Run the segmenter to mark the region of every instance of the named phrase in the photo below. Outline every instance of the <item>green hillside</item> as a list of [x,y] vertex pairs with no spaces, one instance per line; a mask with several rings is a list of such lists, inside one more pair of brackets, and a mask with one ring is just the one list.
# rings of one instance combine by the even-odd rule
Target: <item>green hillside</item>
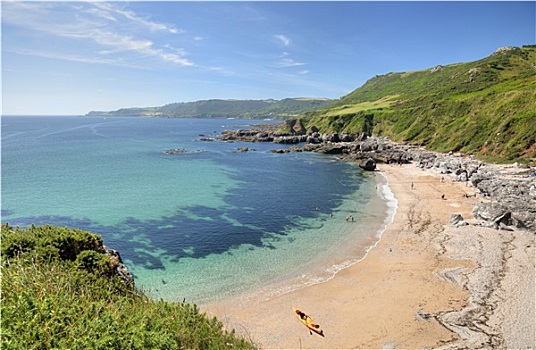
[[374,77],[360,87],[325,109],[305,114],[308,128],[315,126],[323,132],[355,132],[388,137],[395,141],[424,146],[431,150],[442,152],[452,151],[473,154],[489,161],[528,161],[536,156],[536,45],[519,48],[511,47],[499,49],[489,57],[474,62],[460,63],[412,72],[392,73]]
[[277,119],[287,119],[308,111],[313,111],[332,104],[334,100],[319,98],[287,98],[282,100],[229,100],[215,99],[181,103],[173,103],[158,107],[132,108],[124,108],[114,111],[102,112],[104,111],[93,111],[86,114],[92,116],[140,116],[198,118],[227,118],[250,119],[262,119],[266,118]]
[[226,332],[221,322],[200,312],[198,306],[180,302],[169,302],[154,300],[126,285],[116,274],[117,258],[103,254],[102,237],[82,230],[49,226],[33,227],[22,229],[9,227],[6,223],[1,229],[2,274],[1,313],[1,349],[208,349],[249,349],[254,347],[251,343],[235,335],[234,331]]

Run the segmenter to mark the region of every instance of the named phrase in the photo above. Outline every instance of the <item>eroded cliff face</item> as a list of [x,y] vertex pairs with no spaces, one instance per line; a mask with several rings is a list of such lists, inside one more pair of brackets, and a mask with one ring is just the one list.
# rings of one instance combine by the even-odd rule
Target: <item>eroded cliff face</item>
[[123,262],[120,255],[119,251],[110,248],[106,246],[103,246],[104,252],[105,250],[106,255],[110,256],[111,261],[114,266],[118,276],[124,281],[127,287],[134,289],[135,287],[134,277],[127,267]]

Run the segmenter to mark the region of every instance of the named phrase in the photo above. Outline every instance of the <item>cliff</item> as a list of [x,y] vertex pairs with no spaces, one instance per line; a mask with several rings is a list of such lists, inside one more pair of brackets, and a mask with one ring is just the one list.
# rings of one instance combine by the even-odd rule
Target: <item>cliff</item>
[[484,160],[493,162],[514,161],[528,162],[536,157],[536,54],[536,45],[521,47],[508,47],[499,49],[488,57],[472,62],[459,63],[410,72],[391,73],[376,76],[329,107],[318,111],[305,114],[307,128],[319,130],[323,133],[358,133],[386,137],[401,143],[423,146],[430,150],[441,152],[461,152],[474,155]]

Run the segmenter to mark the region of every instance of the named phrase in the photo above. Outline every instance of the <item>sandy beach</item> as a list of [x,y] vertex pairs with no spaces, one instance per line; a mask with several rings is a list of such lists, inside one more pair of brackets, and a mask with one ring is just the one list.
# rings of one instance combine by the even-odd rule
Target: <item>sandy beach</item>
[[[402,166],[381,164],[377,176],[385,175],[398,202],[398,208],[392,223],[387,227],[378,243],[363,260],[341,271],[331,280],[268,299],[256,298],[228,300],[201,306],[207,313],[218,317],[224,324],[249,338],[262,349],[416,349],[427,348],[456,349],[460,348],[481,349],[485,348],[528,349],[535,348],[535,262],[534,233],[526,231],[502,231],[477,226],[472,214],[473,204],[484,199],[474,197],[475,190],[464,183],[457,182],[432,170],[423,170],[411,164]],[[292,306],[300,307],[322,326],[326,337],[311,335],[292,313]],[[449,227],[449,220],[452,213],[460,213],[471,225],[460,227]]]

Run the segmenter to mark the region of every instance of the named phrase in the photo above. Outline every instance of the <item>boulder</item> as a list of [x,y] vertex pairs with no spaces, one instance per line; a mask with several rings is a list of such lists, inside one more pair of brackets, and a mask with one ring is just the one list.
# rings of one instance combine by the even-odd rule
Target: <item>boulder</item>
[[456,180],[461,182],[465,182],[468,181],[468,176],[466,171],[464,170],[458,174],[457,175]]
[[310,127],[309,132],[315,134],[313,133],[318,133],[319,131],[319,129],[315,126],[314,125]]
[[355,139],[354,135],[347,133],[343,133],[345,134],[340,135],[340,141],[343,142],[353,142]]
[[337,143],[340,142],[340,138],[338,134],[337,133],[334,133],[330,134],[326,134],[323,138],[324,141],[327,142]]
[[528,178],[503,178],[499,171],[487,166],[485,171],[476,173],[471,176],[471,182],[479,189],[481,193],[491,198],[494,203],[478,203],[474,210],[476,217],[485,220],[498,227],[500,224],[505,225],[512,225],[519,228],[532,229],[536,229],[536,179]]
[[450,226],[455,227],[459,227],[469,225],[463,218],[461,214],[460,214],[454,213],[456,214],[451,214],[450,222]]
[[473,210],[473,214],[475,218],[483,220],[488,222],[498,227],[499,224],[512,225],[511,212],[506,208],[502,205],[497,203],[478,203]]
[[323,141],[317,137],[313,135],[308,135],[306,139],[306,142],[312,144],[319,144]]
[[370,171],[374,171],[376,168],[376,163],[373,158],[369,158],[365,160],[359,162],[359,168],[360,166],[363,170]]

